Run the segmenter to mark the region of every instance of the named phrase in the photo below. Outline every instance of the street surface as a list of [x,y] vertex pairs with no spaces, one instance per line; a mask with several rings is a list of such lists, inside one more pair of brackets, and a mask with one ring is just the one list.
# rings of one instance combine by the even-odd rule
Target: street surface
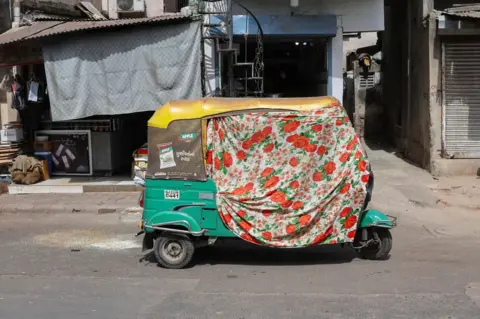
[[221,244],[217,247],[198,250],[194,267],[182,270],[166,270],[158,267],[150,255],[141,254],[141,238],[135,239],[137,215],[78,213],[0,213],[0,319],[69,319],[100,318],[105,319],[230,318],[235,319],[282,318],[404,318],[441,319],[480,318],[480,245],[479,211],[445,205],[436,199],[437,194],[428,190],[429,175],[389,154],[372,152],[376,175],[373,207],[380,208],[398,217],[399,226],[393,230],[393,248],[390,259],[385,261],[366,261],[357,259],[353,250],[336,246],[317,247],[304,250],[279,250],[254,247],[242,242]]

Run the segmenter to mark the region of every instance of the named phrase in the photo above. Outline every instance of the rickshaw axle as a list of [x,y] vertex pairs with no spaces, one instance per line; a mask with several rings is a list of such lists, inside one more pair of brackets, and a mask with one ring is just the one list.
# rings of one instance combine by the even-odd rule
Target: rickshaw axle
[[372,229],[372,234],[373,238],[372,239],[368,239],[368,231],[367,227],[362,229],[361,239],[361,243],[363,243],[359,246],[355,246],[352,242],[352,248],[355,249],[361,249],[369,246],[373,243],[374,244],[378,244],[380,249],[381,247],[381,240],[378,234],[375,230],[376,229]]
[[353,243],[351,247],[354,249],[361,249],[371,245],[373,243],[381,245],[381,241],[378,241],[374,239],[369,239],[371,240],[368,240],[361,245],[359,246],[354,246]]

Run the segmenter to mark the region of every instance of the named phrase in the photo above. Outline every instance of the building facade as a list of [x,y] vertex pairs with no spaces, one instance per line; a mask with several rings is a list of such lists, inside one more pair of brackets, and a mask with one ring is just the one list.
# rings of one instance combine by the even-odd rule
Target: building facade
[[385,49],[386,63],[384,67],[385,81],[385,90],[390,138],[405,157],[415,162],[435,175],[452,175],[477,174],[480,167],[480,100],[479,96],[480,80],[477,74],[480,63],[480,7],[471,1],[465,1],[432,0],[410,1],[389,1],[386,6],[386,16]]
[[[76,3],[54,2],[24,2],[20,3],[21,14],[18,20],[11,22],[14,28],[0,35],[0,69],[10,74],[2,78],[0,105],[2,127],[14,127],[24,133],[13,142],[22,144],[23,152],[29,154],[48,154],[54,163],[52,171],[55,175],[100,176],[129,173],[132,165],[132,152],[147,141],[147,121],[157,108],[171,100],[201,98],[200,41],[200,18],[176,14],[166,14],[146,18],[145,5],[137,10],[141,17],[126,19],[109,19],[108,14],[93,6]],[[70,144],[71,163],[59,161],[65,144]],[[41,146],[36,140],[39,135],[51,143]],[[83,134],[82,141],[73,141],[72,136]],[[128,9],[128,4],[120,8],[124,11]]]
[[[240,58],[251,56],[248,47],[255,47],[255,43],[246,40],[259,31],[251,15],[258,20],[263,29],[264,39],[263,47],[265,70],[265,96],[297,96],[332,95],[342,101],[344,82],[343,76],[344,68],[344,34],[352,34],[366,32],[375,32],[384,30],[384,0],[363,0],[359,1],[339,0],[300,0],[298,6],[292,7],[290,1],[259,1],[243,0],[237,2],[241,5],[233,5],[233,33]],[[206,95],[212,96],[220,94],[224,85],[224,72],[220,71],[221,65],[214,41],[207,40],[206,53],[208,59],[206,75]],[[212,5],[212,11],[221,11],[225,6],[225,0]]]

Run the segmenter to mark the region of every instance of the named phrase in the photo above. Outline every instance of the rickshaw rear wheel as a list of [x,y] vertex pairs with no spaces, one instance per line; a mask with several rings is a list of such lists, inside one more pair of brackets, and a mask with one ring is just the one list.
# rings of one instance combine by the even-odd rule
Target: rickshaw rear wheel
[[[369,236],[369,240],[372,240],[370,244],[364,247],[356,250],[362,259],[371,260],[382,260],[387,259],[392,248],[392,237],[389,229],[385,228],[368,229]],[[375,239],[373,233],[375,232],[379,238]]]
[[180,269],[186,267],[192,260],[195,251],[195,247],[190,237],[186,235],[163,233],[156,238],[153,250],[157,261],[163,268],[172,269]]

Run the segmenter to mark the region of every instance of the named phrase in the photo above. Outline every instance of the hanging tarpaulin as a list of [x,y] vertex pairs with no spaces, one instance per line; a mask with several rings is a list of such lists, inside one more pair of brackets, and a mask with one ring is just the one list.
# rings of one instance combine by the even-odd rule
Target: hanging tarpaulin
[[150,25],[119,29],[114,32],[110,30],[98,30],[87,33],[75,33],[43,44],[43,53],[53,120],[58,121],[82,118],[97,115],[131,114],[135,112],[152,111],[172,100],[201,98],[200,39],[201,35],[200,22],[187,22],[168,25]]
[[274,247],[303,247],[317,244],[353,242],[356,231],[357,223],[366,198],[366,186],[369,179],[366,156],[342,107],[334,106],[317,111],[294,113],[263,113],[235,115],[218,118],[209,122],[207,137],[207,170],[217,185],[217,204],[222,220],[236,235],[250,242]]

